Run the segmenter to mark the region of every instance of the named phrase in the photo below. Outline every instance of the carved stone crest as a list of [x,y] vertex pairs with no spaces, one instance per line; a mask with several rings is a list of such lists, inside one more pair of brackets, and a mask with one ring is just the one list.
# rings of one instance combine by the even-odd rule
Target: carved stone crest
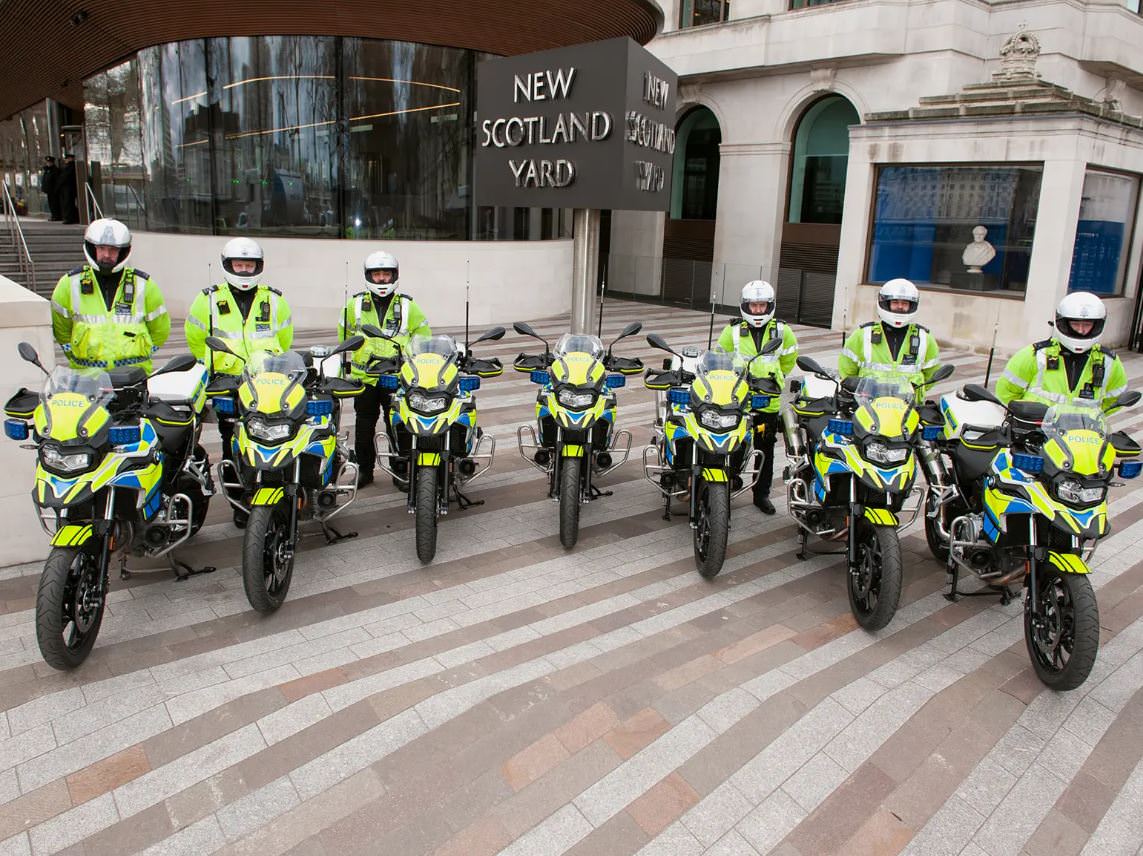
[[1039,76],[1035,69],[1036,63],[1041,52],[1040,42],[1035,35],[1022,28],[1007,39],[1000,50],[1001,60],[1001,70],[992,76],[995,80],[1006,81],[1037,80]]

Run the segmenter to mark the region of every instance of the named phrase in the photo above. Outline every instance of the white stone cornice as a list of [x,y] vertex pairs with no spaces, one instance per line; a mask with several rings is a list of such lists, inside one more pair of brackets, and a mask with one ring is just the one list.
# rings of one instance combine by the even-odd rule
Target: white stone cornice
[[721,157],[762,157],[788,154],[792,147],[790,142],[786,141],[770,142],[722,143],[719,149]]

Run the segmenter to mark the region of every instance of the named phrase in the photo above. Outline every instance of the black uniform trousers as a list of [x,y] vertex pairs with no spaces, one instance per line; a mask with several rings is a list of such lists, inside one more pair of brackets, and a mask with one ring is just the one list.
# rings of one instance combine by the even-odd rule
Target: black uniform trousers
[[[387,415],[392,401],[392,391],[380,389],[376,384],[371,385],[367,384],[361,394],[354,397],[355,419],[355,454],[361,473],[372,473],[376,465],[376,446],[375,437],[377,424],[383,413]],[[385,427],[394,451],[398,450],[394,438],[394,433],[388,419],[385,417]]]
[[[752,492],[756,499],[770,496],[773,477],[775,444],[780,420],[779,413],[756,414],[756,421],[753,446],[757,450],[761,451],[763,457],[759,477]],[[761,431],[756,430],[761,426],[765,429]]]

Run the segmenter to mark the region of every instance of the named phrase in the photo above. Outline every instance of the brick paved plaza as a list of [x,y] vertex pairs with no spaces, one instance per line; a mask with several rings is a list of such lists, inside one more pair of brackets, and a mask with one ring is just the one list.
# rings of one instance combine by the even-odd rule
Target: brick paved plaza
[[[435,564],[419,566],[404,496],[380,479],[340,519],[360,537],[328,547],[319,536],[304,540],[287,604],[268,618],[250,611],[237,568],[242,540],[221,500],[184,558],[219,570],[178,584],[168,570],[142,567],[127,583],[116,580],[96,650],[77,674],[63,675],[44,665],[36,648],[32,610],[39,568],[29,565],[0,570],[0,854],[379,854],[782,854],[1129,854],[1143,846],[1143,560],[1143,491],[1119,487],[1112,497],[1113,531],[1093,561],[1104,635],[1090,680],[1074,693],[1054,694],[1036,680],[1023,645],[1021,606],[978,597],[951,604],[942,597],[944,570],[929,556],[919,524],[904,532],[906,584],[899,613],[884,632],[868,635],[851,620],[838,556],[796,560],[795,527],[785,513],[763,518],[744,496],[735,501],[728,564],[713,583],[695,572],[686,520],[663,521],[660,499],[634,459],[649,436],[653,398],[638,382],[620,392],[619,423],[635,433],[633,460],[606,480],[614,495],[584,508],[580,544],[565,553],[542,478],[515,451],[515,427],[532,421],[535,390],[526,377],[510,371],[479,391],[481,424],[498,438],[496,467],[470,491],[486,504],[443,519]],[[706,315],[643,305],[610,303],[604,332],[637,318],[675,343],[706,341]],[[802,351],[834,364],[839,334],[800,327]],[[985,358],[961,352],[947,355],[958,371],[939,391],[983,378]],[[531,343],[511,333],[483,352],[506,362]],[[1117,418],[1116,426],[1141,433],[1143,409]],[[620,350],[659,361],[639,336]],[[1124,360],[1138,386],[1143,359],[1131,353]],[[534,323],[554,339],[567,319]]]

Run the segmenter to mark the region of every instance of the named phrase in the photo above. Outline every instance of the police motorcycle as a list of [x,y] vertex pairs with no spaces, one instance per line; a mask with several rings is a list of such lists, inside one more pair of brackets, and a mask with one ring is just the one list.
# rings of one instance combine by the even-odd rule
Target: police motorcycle
[[642,372],[643,365],[640,359],[613,355],[614,344],[641,331],[641,322],[630,322],[606,349],[598,336],[568,333],[562,335],[553,349],[528,323],[514,322],[515,332],[537,339],[545,345],[541,354],[520,354],[513,363],[516,370],[530,375],[530,380],[539,386],[536,408],[537,426],[525,425],[518,428],[517,439],[522,458],[548,476],[550,498],[559,502],[559,528],[561,545],[570,550],[578,540],[580,505],[613,494],[598,488],[594,482],[624,464],[630,455],[631,433],[615,429],[616,396],[614,390],[626,386],[626,376]]
[[[378,462],[408,493],[407,510],[415,516],[416,551],[420,562],[428,564],[436,554],[439,516],[448,514],[450,500],[461,510],[484,503],[468,498],[461,488],[489,470],[494,462],[495,438],[478,426],[475,392],[483,379],[500,376],[504,370],[498,358],[480,359],[473,357],[470,346],[504,337],[504,327],[494,327],[462,349],[450,335],[414,336],[404,348],[389,334],[370,324],[362,329],[369,336],[390,339],[399,351],[396,358],[377,357],[366,370],[377,377],[379,387],[395,391],[389,417],[395,438],[408,438],[408,449],[394,448],[387,432],[377,432]],[[392,465],[399,460],[406,463],[403,473]]]
[[[219,463],[219,480],[231,505],[248,516],[244,535],[242,569],[244,588],[252,608],[265,614],[281,607],[290,588],[302,521],[317,521],[329,544],[356,536],[356,532],[340,532],[329,523],[356,499],[357,468],[344,436],[339,436],[341,399],[361,394],[362,382],[341,377],[340,355],[358,348],[365,339],[356,335],[333,348],[313,347],[308,353],[257,351],[245,362],[242,376],[218,376],[209,388],[212,406],[221,418],[237,416],[233,441],[233,458]],[[210,348],[234,353],[223,339],[208,336],[206,343]]]
[[[1098,542],[1108,534],[1107,493],[1116,476],[1134,479],[1143,469],[1139,445],[1122,431],[1111,433],[1103,407],[1092,399],[1076,398],[1049,405],[1030,401],[1012,401],[1006,409],[988,389],[971,383],[959,393],[942,396],[943,429],[932,440],[931,458],[925,463],[929,481],[925,526],[930,551],[948,567],[949,600],[965,595],[999,595],[1005,604],[1013,598],[1008,585],[1022,582],[1027,592],[1024,603],[1025,643],[1035,671],[1042,683],[1056,690],[1070,690],[1084,683],[1096,660],[1099,637],[1098,606],[1088,576],[1089,562]],[[959,576],[967,570],[990,587],[979,592],[958,592]],[[1133,406],[1141,397],[1134,390],[1105,405],[1110,409]]]
[[214,489],[208,457],[199,442],[206,384],[206,371],[189,354],[177,356],[149,376],[141,367],[113,370],[61,366],[48,373],[30,344],[19,343],[19,356],[43,370],[48,377],[40,395],[22,388],[6,405],[5,435],[14,440],[31,440],[38,457],[32,494],[42,528],[51,536],[51,549],[42,572],[36,600],[36,637],[44,660],[55,669],[72,669],[83,663],[93,647],[104,616],[113,554],[119,553],[121,579],[128,578],[127,557],[167,558],[180,581],[198,571],[175,559],[173,553],[202,527]]
[[747,361],[738,355],[688,346],[677,352],[660,336],[651,333],[646,339],[652,347],[672,354],[660,371],[649,369],[643,381],[646,388],[667,393],[657,404],[652,443],[643,450],[644,476],[658,488],[665,499],[664,519],[670,520],[672,500],[686,497],[696,565],[703,578],[715,578],[724,564],[730,524],[730,501],[753,487],[761,472],[761,451],[750,448],[753,434],[760,424],[755,419],[782,391],[772,376],[754,377],[750,369],[756,361],[775,361],[783,340],[776,338],[767,342],[761,352]]
[[[913,493],[917,456],[925,424],[933,419],[933,409],[922,403],[911,374],[879,372],[838,381],[811,357],[800,356],[796,364],[808,375],[790,380],[795,397],[782,419],[787,456],[791,460],[784,473],[789,512],[799,526],[800,558],[805,559],[809,535],[833,542],[845,542],[847,593],[853,615],[862,627],[873,632],[886,626],[896,612],[902,588],[903,573],[898,530],[912,523],[920,509],[919,503],[907,520],[902,515],[907,498]],[[950,377],[954,369],[949,364],[939,367],[926,383],[935,383]]]

